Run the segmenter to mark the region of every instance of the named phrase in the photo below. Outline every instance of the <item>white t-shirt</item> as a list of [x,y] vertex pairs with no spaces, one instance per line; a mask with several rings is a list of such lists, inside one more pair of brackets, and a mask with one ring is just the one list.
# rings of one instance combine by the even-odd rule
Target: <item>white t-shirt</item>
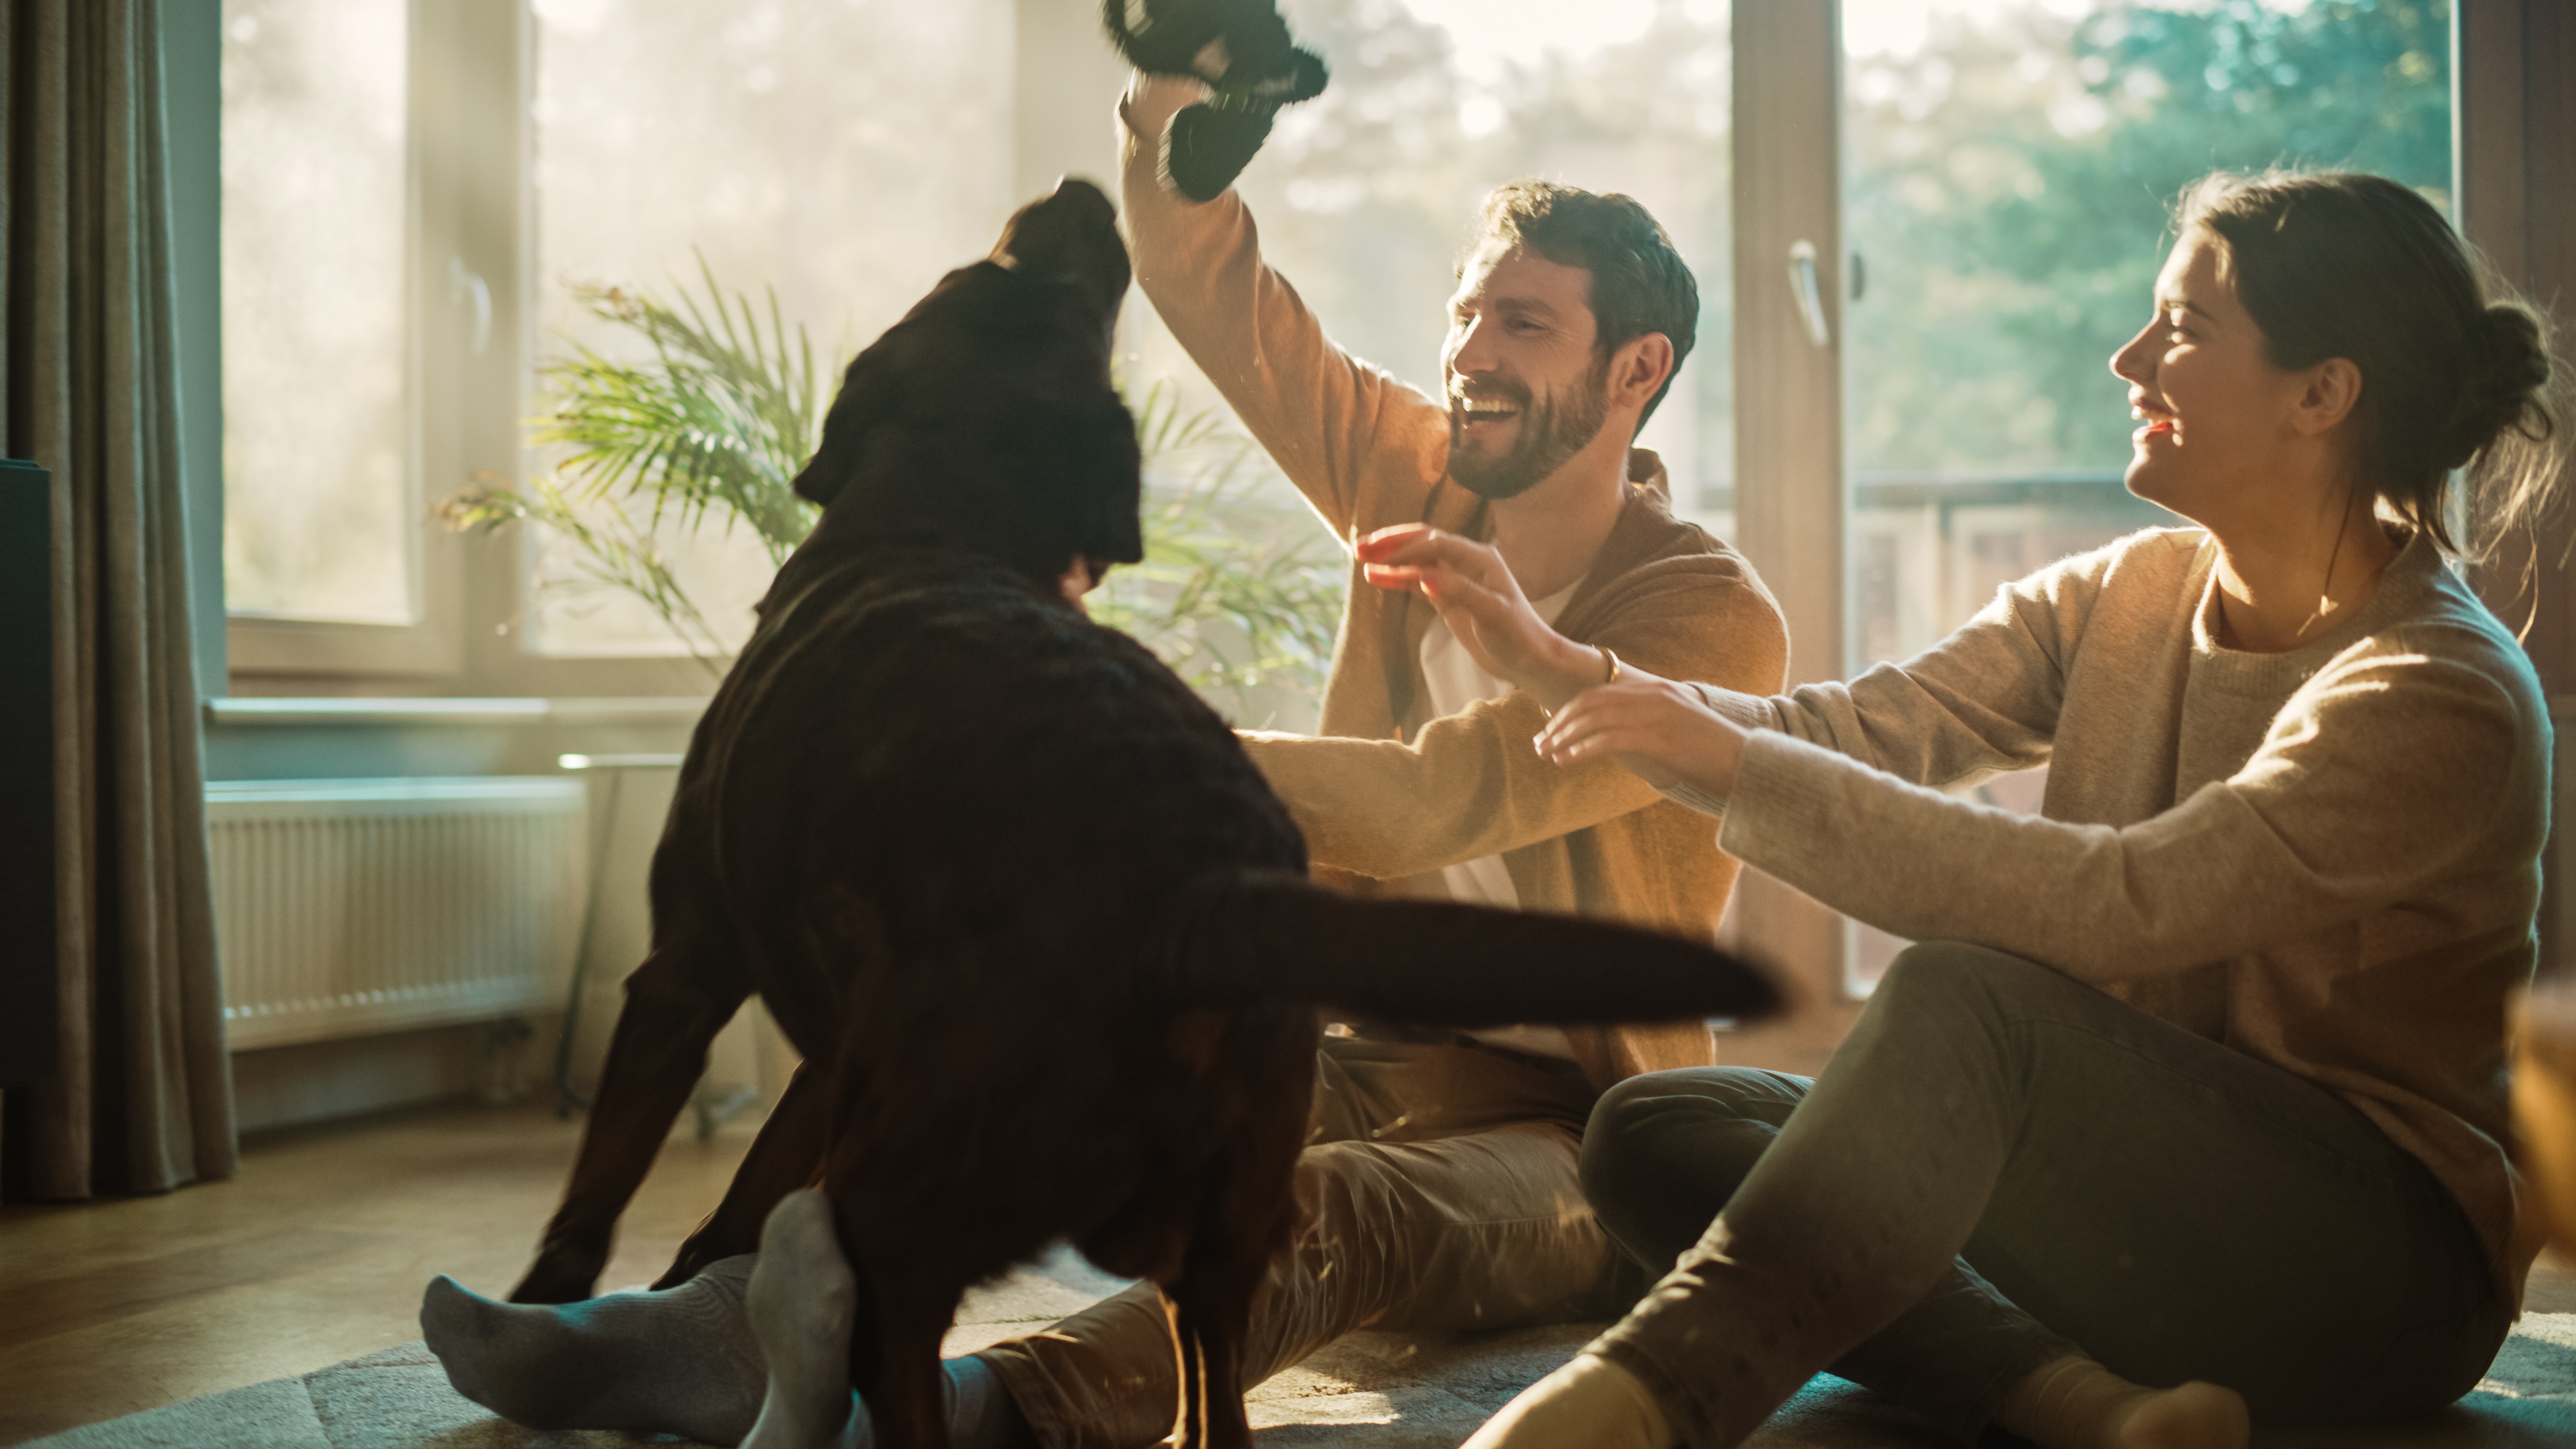
[[[1483,669],[1441,618],[1436,618],[1421,643],[1420,658],[1434,717],[1460,713],[1476,701],[1499,698],[1511,692],[1512,686]],[[1517,892],[1499,853],[1448,866],[1441,873],[1450,899],[1511,909],[1518,908]],[[1571,1059],[1573,1052],[1563,1032],[1555,1026],[1523,1025],[1474,1030],[1466,1034],[1491,1044],[1526,1053]],[[1577,583],[1532,604],[1539,617],[1551,624],[1581,584]]]

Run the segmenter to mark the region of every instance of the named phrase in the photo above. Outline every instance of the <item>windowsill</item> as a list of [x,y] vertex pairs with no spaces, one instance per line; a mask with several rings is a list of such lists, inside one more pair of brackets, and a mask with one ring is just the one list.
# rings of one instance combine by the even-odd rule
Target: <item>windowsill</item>
[[522,697],[449,698],[445,697],[226,697],[206,702],[207,723],[225,726],[311,726],[620,724],[691,723],[702,713],[710,700],[704,696],[526,698]]

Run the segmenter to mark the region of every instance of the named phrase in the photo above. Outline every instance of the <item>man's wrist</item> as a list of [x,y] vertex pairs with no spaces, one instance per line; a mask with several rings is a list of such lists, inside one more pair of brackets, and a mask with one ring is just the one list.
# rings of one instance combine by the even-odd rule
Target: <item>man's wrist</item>
[[1206,100],[1210,88],[1197,78],[1135,71],[1131,74],[1129,86],[1122,99],[1122,115],[1132,133],[1144,144],[1158,149],[1171,121],[1180,110]]

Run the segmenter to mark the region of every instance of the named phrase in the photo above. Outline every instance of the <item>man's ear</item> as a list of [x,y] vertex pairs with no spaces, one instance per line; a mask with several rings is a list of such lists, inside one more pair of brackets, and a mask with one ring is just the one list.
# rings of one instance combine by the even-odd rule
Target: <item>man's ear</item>
[[1609,368],[1610,401],[1615,405],[1643,408],[1669,380],[1675,368],[1674,350],[1668,335],[1651,331],[1622,344],[1614,351]]
[[2360,399],[2364,382],[2359,368],[2349,360],[2340,357],[2327,359],[2307,369],[2305,382],[2294,402],[2290,420],[2294,429],[2304,435],[2313,436],[2330,431],[2349,417]]

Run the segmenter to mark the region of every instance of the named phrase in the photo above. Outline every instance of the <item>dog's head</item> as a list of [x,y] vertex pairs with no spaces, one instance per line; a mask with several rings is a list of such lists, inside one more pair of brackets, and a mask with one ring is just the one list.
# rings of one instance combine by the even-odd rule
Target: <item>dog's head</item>
[[896,325],[853,360],[826,420],[822,445],[795,481],[796,492],[826,508],[822,532],[854,542],[948,546],[996,557],[1040,580],[1052,581],[1078,557],[1099,571],[1140,559],[1139,456],[1133,421],[1110,381],[1115,318],[1132,273],[1109,200],[1096,186],[1070,178],[1013,216],[989,259],[951,272]]

